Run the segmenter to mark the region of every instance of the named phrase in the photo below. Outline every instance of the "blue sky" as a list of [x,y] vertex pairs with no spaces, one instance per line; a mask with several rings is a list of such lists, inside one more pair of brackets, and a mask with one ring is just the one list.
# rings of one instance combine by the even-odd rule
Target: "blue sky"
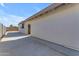
[[19,22],[20,22],[25,19],[31,16],[36,13],[45,8],[49,5],[51,4],[45,3],[0,3],[0,23],[5,24],[3,25],[9,26],[11,24],[15,26],[17,26]]

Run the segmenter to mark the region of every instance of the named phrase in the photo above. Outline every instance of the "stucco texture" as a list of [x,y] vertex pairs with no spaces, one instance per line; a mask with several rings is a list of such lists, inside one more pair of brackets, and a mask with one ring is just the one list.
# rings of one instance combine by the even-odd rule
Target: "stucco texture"
[[46,40],[60,44],[73,49],[79,50],[79,4],[74,4],[72,5],[61,7],[55,11],[57,11],[57,12],[53,14],[53,12],[52,12],[48,15],[46,15],[43,17],[36,18],[36,20],[33,20],[31,24],[31,30],[32,36],[33,36]]

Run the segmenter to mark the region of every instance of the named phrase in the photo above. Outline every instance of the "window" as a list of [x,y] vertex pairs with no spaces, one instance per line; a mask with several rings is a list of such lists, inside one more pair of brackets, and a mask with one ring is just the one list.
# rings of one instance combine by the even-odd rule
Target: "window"
[[21,28],[24,28],[24,24],[23,23]]

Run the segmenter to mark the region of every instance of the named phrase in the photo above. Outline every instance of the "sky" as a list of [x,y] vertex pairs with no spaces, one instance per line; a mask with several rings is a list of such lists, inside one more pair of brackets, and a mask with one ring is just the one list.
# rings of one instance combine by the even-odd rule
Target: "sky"
[[13,26],[18,26],[18,23],[26,19],[36,13],[45,8],[49,5],[51,4],[45,3],[0,3],[0,23],[4,24],[6,26],[15,25]]

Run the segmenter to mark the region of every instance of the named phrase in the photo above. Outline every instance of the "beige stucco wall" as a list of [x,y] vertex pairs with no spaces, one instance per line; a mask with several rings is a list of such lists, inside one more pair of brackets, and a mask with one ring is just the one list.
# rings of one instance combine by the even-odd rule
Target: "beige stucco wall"
[[19,25],[19,30],[21,33],[25,33],[25,32],[24,28],[20,28],[23,26],[20,24]]
[[3,34],[2,33],[2,24],[0,24],[0,38],[1,38]]
[[4,34],[5,36],[6,31],[6,27],[2,24],[0,24],[0,39]]
[[24,23],[24,28],[20,28],[22,27],[22,23],[21,25],[20,23],[18,27],[20,32],[25,34],[29,33],[27,32],[28,30],[28,28],[26,23]]
[[21,25],[20,23],[19,25],[19,30],[21,33],[28,34],[28,24],[32,24],[29,22],[25,22],[24,24],[24,28],[22,30]]
[[62,7],[64,8],[59,8],[57,12],[53,14],[53,12],[50,13],[52,14],[46,15],[43,17],[37,18],[36,20],[32,20],[31,27],[32,36],[35,36],[42,39],[57,43],[65,46],[71,48],[78,50],[79,50],[79,4],[73,4],[72,6]]
[[25,34],[28,34],[28,24],[30,23],[26,22],[24,26],[25,30]]
[[6,27],[4,25],[3,27],[3,35],[5,35],[6,31]]

